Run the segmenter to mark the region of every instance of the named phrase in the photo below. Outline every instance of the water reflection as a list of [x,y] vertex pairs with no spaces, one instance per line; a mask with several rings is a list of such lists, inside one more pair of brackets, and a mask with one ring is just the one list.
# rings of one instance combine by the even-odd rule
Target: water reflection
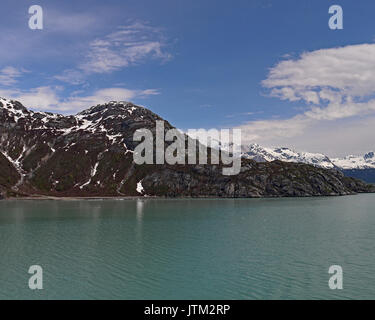
[[144,206],[145,204],[143,199],[137,199],[136,204],[136,226],[135,233],[137,242],[137,246],[140,248],[142,247],[142,243],[143,239],[142,240],[143,234],[143,226],[144,210]]
[[136,206],[136,214],[137,220],[139,223],[143,223],[142,222],[144,211],[144,200],[140,199],[137,199]]

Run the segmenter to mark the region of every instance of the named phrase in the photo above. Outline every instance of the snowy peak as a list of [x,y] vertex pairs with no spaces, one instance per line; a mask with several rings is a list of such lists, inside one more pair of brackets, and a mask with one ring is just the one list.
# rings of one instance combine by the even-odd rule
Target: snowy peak
[[[89,192],[96,193],[103,186],[106,192],[112,194],[139,194],[134,186],[130,188],[126,183],[133,171],[128,167],[132,162],[132,154],[137,144],[133,138],[135,130],[146,128],[153,131],[155,124],[155,120],[164,120],[148,109],[125,101],[112,101],[94,106],[74,115],[65,115],[29,110],[17,101],[0,98],[0,164],[7,166],[2,172],[8,172],[6,178],[14,192],[30,192],[29,188],[40,188],[47,192],[54,192],[68,190],[78,194]],[[0,197],[2,192],[2,178],[0,169]],[[168,130],[171,126],[166,120],[165,125]]]
[[26,116],[30,114],[30,112],[20,103],[15,101],[9,100],[2,98],[0,98],[0,112],[3,113],[5,112],[12,116],[17,123],[18,119]]
[[4,118],[10,126],[18,125],[27,127],[27,129],[46,129],[53,128],[57,121],[65,118],[63,115],[46,112],[36,112],[26,109],[21,103],[17,101],[0,98],[0,117],[4,117]]
[[335,166],[329,158],[323,154],[315,153],[301,152],[297,152],[289,148],[283,147],[273,148],[269,148],[263,147],[257,144],[252,144],[244,148],[243,157],[245,158],[252,159],[259,162],[269,162],[273,161],[278,160],[286,162],[293,162],[310,164],[316,166],[325,168],[330,169],[334,168]]
[[94,106],[75,115],[66,116],[48,112],[36,112],[29,110],[23,106],[20,102],[6,99],[0,97],[0,117],[4,119],[11,127],[18,126],[26,130],[45,130],[57,133],[65,134],[75,132],[82,130],[92,133],[106,133],[109,131],[117,131],[120,129],[118,124],[126,119],[141,123],[144,119],[151,119],[155,117],[153,113],[147,109],[125,101],[111,101],[107,103]]
[[358,156],[350,155],[343,158],[336,158],[332,159],[332,162],[338,167],[342,169],[371,169],[375,168],[375,161],[374,152],[370,152],[362,156]]
[[79,113],[78,112],[78,116],[85,115],[101,113],[102,114],[106,112],[122,112],[126,111],[127,112],[131,115],[135,110],[140,109],[144,109],[143,107],[137,106],[130,102],[122,101],[110,101],[110,102],[103,104],[99,104],[83,111]]
[[282,147],[272,148],[263,147],[257,144],[252,144],[243,148],[244,151],[242,156],[245,158],[252,159],[259,162],[269,162],[277,160],[288,162],[293,162],[304,163],[328,169],[336,168],[344,170],[353,169],[370,169],[375,168],[375,152],[369,152],[363,156],[357,156],[351,155],[341,158],[330,158],[323,154],[318,153],[300,152],[295,151],[289,148]]

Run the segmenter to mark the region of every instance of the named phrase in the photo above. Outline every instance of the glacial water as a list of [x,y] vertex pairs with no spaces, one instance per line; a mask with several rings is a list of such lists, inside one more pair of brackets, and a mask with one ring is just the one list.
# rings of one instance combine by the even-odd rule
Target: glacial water
[[[157,199],[125,200],[34,201],[22,200],[0,201],[0,299],[375,299],[375,193],[345,197],[223,200],[219,199],[195,200],[161,200]],[[30,290],[28,286],[29,277],[28,270],[31,265],[40,265],[43,269],[43,290]],[[331,290],[328,285],[329,276],[328,271],[330,265],[340,265],[343,270],[343,290]]]

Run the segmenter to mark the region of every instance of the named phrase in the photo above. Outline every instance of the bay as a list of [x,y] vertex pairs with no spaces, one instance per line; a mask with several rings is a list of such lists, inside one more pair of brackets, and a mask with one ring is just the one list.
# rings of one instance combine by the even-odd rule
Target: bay
[[[375,299],[375,195],[369,194],[342,197],[265,199],[149,199],[127,200],[8,200],[0,202],[0,299]],[[31,265],[40,265],[43,269],[43,290],[30,290],[28,286],[29,277],[28,270]],[[329,276],[328,270],[331,265],[340,265],[343,269],[343,290],[331,290],[328,285]]]

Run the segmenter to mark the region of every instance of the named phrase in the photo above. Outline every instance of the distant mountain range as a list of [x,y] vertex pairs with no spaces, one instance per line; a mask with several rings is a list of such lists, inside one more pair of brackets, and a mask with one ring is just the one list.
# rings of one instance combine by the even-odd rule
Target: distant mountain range
[[[203,165],[199,164],[183,165],[136,165],[133,160],[133,154],[138,142],[133,141],[134,132],[138,129],[149,129],[155,136],[156,120],[164,120],[148,109],[128,102],[114,101],[94,106],[75,115],[67,116],[45,112],[35,112],[27,109],[19,102],[0,98],[0,196],[5,197],[30,197],[51,196],[56,197],[151,196],[174,197],[259,197],[343,195],[361,192],[375,192],[375,187],[353,178],[345,177],[341,172],[307,164],[277,161],[269,162],[257,162],[251,159],[242,159],[240,174],[232,176],[222,176],[223,165]],[[174,127],[168,122],[164,121],[165,131]],[[185,137],[185,144],[192,138]],[[248,153],[249,158],[256,154]]]
[[369,152],[363,156],[355,156],[351,155],[341,158],[330,158],[323,154],[318,153],[300,152],[295,151],[289,148],[283,147],[271,148],[263,147],[257,144],[251,144],[248,146],[243,147],[243,158],[252,159],[259,162],[268,162],[278,160],[288,162],[304,163],[328,169],[336,169],[341,170],[344,174],[362,179],[368,182],[375,182],[375,156],[374,152]]

